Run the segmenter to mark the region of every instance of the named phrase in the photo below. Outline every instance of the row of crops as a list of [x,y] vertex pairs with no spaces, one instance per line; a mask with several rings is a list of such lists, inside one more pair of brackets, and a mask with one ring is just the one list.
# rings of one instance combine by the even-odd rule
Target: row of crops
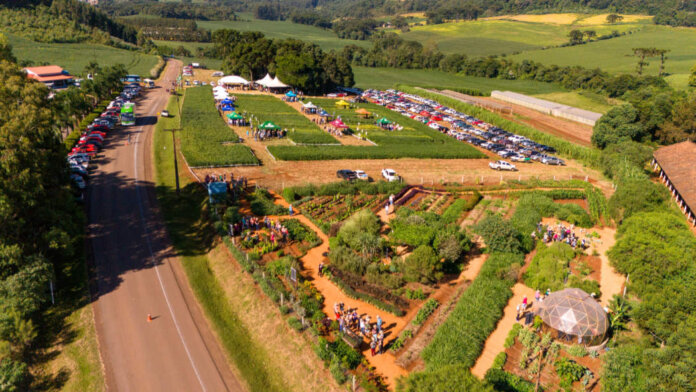
[[[367,103],[353,104],[351,108],[334,108],[336,100],[328,99],[312,99],[313,103],[324,108],[335,116],[340,116],[343,121],[355,134],[362,134],[378,146],[348,146],[344,145],[332,146],[269,146],[269,150],[277,159],[294,161],[309,160],[364,159],[386,159],[411,158],[428,159],[432,158],[445,159],[465,159],[484,158],[485,156],[470,145],[458,141],[428,127],[420,122],[398,114],[384,107]],[[399,131],[387,131],[374,124],[375,119],[386,118],[393,123],[397,123],[404,128]],[[372,118],[368,119],[362,118],[354,111],[358,108],[362,108],[372,113]]]
[[340,144],[333,136],[322,130],[315,124],[306,117],[290,106],[273,96],[265,95],[237,94],[237,111],[243,114],[253,114],[256,118],[254,122],[254,126],[263,122],[270,121],[282,128],[288,130],[288,138],[298,144]]
[[229,128],[216,109],[214,100],[209,88],[200,87],[186,89],[181,114],[181,123],[182,129],[179,135],[181,143],[181,149],[190,167],[202,167],[240,165],[251,165],[260,163],[249,147],[239,143],[239,137]]

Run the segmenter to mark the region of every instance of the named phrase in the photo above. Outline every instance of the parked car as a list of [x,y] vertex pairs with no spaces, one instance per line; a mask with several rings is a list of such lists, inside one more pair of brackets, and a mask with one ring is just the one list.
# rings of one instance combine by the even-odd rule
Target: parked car
[[541,162],[548,165],[565,165],[564,161],[558,158],[550,156],[546,156],[541,159]]
[[70,178],[77,187],[78,189],[83,190],[85,189],[87,185],[86,182],[83,177],[78,174],[71,174]]
[[389,182],[398,181],[401,179],[393,169],[385,168],[386,169],[382,169],[381,173],[384,179]]
[[161,117],[169,117],[169,112],[166,110],[162,110],[160,113]]
[[364,171],[360,170],[355,170],[354,172],[357,179],[364,181],[369,181],[369,176]]
[[515,165],[505,161],[501,160],[498,161],[489,163],[489,167],[492,169],[497,170],[516,171],[517,169]]
[[338,178],[340,178],[349,181],[355,180],[357,178],[355,172],[351,171],[353,170],[341,169],[343,170],[338,170],[336,173]]

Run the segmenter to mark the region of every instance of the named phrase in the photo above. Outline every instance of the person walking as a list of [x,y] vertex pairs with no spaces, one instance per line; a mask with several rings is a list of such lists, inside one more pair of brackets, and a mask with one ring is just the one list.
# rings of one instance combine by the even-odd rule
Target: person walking
[[289,210],[289,215],[292,216],[293,216],[293,207],[291,203],[288,208]]
[[516,321],[519,321],[520,317],[521,304],[518,304],[516,310]]
[[374,358],[375,354],[375,350],[377,345],[375,341],[376,340],[371,340],[370,346],[371,352],[371,354]]
[[540,290],[537,289],[535,293],[535,301],[538,302],[540,301],[541,295]]
[[388,204],[386,205],[385,206],[385,215],[387,215],[388,217],[389,213],[389,204]]
[[523,297],[522,306],[522,312],[523,314],[526,310],[528,303],[528,299],[526,295]]

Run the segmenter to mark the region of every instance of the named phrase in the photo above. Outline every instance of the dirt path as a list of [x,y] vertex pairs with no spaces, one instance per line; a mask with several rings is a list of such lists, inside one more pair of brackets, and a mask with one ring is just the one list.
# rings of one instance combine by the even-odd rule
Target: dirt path
[[[157,115],[170,99],[165,90],[175,79],[181,67],[180,61],[170,61],[157,88],[147,90],[137,103],[138,126],[113,130],[106,141],[102,152],[96,160],[98,166],[91,179],[88,195],[88,233],[95,269],[92,285],[92,297],[97,335],[108,391],[243,391],[242,383],[231,371],[225,355],[192,292],[182,267],[171,246],[156,200],[152,159],[152,137]],[[153,320],[148,322],[147,315],[152,314]]]
[[512,288],[513,294],[504,310],[504,314],[498,323],[496,328],[491,334],[485,342],[483,351],[470,371],[479,378],[483,378],[495,359],[496,355],[504,350],[504,343],[513,325],[518,322],[516,319],[517,313],[516,309],[526,295],[531,306],[526,309],[533,309],[534,303],[534,290],[521,283],[517,283]]
[[[385,343],[396,338],[409,321],[417,313],[418,308],[414,307],[403,317],[397,317],[362,301],[349,298],[332,282],[326,276],[319,276],[318,267],[324,258],[324,254],[329,251],[328,237],[306,217],[300,214],[296,214],[292,217],[297,219],[317,233],[323,244],[312,249],[301,259],[303,267],[302,274],[309,279],[325,298],[323,312],[333,318],[333,307],[335,303],[343,302],[347,309],[357,308],[359,315],[369,314],[374,323],[378,314],[382,319],[385,326]],[[406,375],[407,371],[396,364],[394,355],[388,352],[372,357],[368,346],[362,353],[368,361],[385,379],[389,386],[393,388],[398,377]],[[289,205],[281,198],[276,196],[275,202],[286,207]]]

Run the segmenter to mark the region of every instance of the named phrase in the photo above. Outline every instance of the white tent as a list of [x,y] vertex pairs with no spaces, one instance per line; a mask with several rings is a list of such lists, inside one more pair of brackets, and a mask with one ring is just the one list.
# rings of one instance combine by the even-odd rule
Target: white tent
[[256,81],[255,83],[256,83],[267,88],[269,83],[273,82],[273,78],[271,78],[270,74],[267,73],[265,77],[262,79]]
[[278,77],[276,76],[273,80],[266,85],[266,87],[271,88],[287,88],[291,86],[285,84],[281,81],[280,81]]
[[246,85],[250,83],[245,79],[239,76],[235,75],[229,75],[219,79],[218,83],[222,85]]
[[311,102],[309,102],[304,104],[303,103],[303,107],[307,109],[315,109],[318,107]]
[[221,86],[218,86],[213,88],[214,93],[222,92],[226,92],[227,91],[225,87]]
[[224,94],[218,94],[214,95],[214,99],[217,100],[222,100],[230,97],[229,96],[227,93],[222,93]]

